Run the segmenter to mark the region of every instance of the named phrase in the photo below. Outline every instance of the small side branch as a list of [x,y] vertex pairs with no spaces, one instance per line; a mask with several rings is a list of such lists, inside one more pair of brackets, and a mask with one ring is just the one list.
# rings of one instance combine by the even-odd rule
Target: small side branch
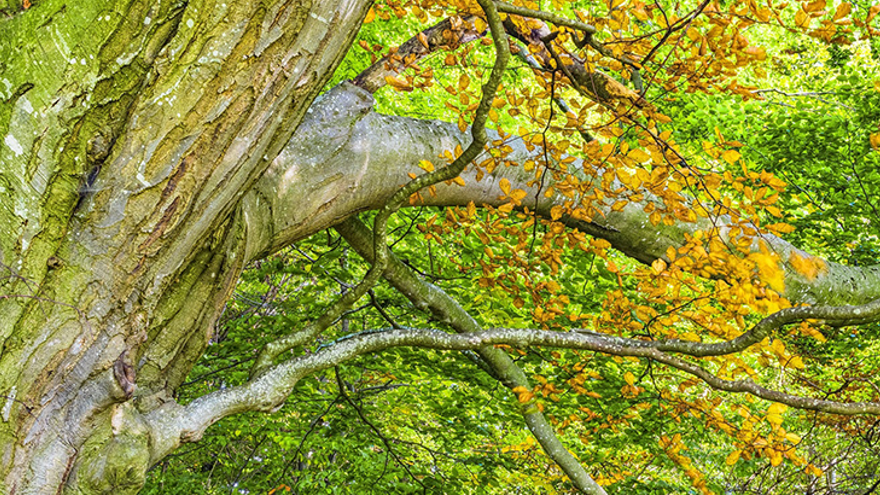
[[[438,287],[427,282],[392,254],[389,258],[383,277],[422,310],[430,311],[438,320],[442,321],[461,333],[482,332],[482,328],[472,316],[451,297]],[[527,425],[546,453],[562,470],[579,490],[586,494],[601,495],[606,493],[590,476],[578,460],[574,458],[557,436],[555,430],[535,404],[531,402],[522,406],[521,411]],[[490,346],[484,346],[476,349],[476,355],[468,355],[485,371],[510,389],[520,387],[531,388],[528,378],[516,363],[503,351]],[[350,245],[365,259],[372,262],[374,258],[369,229],[353,216],[335,227]]]
[[373,93],[387,84],[386,78],[395,76],[413,65],[426,56],[440,50],[453,50],[466,43],[482,38],[486,33],[477,29],[475,24],[476,16],[468,16],[461,18],[449,18],[421,32],[401,45],[394,53],[379,60],[352,80],[353,84]]
[[580,31],[588,35],[594,34],[597,30],[594,26],[572,19],[541,11],[518,6],[499,1],[494,3],[498,11],[505,13],[517,15],[550,22],[558,26],[563,26]]

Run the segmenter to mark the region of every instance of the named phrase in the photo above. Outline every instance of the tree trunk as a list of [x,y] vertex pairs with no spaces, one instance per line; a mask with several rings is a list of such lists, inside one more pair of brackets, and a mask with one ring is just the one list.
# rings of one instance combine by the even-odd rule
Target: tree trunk
[[166,402],[206,346],[212,324],[222,308],[259,233],[251,231],[239,201],[288,139],[348,48],[369,5],[366,0],[244,2],[107,0],[73,2],[49,1],[8,5],[0,24],[0,278],[0,492],[12,494],[135,493],[142,485],[146,469],[157,460],[150,428],[142,417]]

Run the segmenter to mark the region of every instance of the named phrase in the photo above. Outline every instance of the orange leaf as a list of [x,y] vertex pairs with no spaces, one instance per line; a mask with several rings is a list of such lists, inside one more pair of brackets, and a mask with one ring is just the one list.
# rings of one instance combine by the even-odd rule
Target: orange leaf
[[878,4],[871,7],[866,18],[866,23],[870,23],[877,15],[880,11],[880,4]]
[[375,10],[372,6],[366,15],[365,19],[364,19],[363,23],[366,24],[373,22],[376,16]]
[[385,76],[385,82],[394,88],[401,91],[412,91],[412,86],[406,81],[395,77],[389,76]]
[[820,11],[824,9],[826,5],[826,0],[813,0],[803,7],[807,13],[811,13]]

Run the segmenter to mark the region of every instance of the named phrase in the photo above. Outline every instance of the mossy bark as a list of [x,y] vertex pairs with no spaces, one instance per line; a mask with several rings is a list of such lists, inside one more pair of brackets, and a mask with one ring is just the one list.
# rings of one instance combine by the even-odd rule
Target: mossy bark
[[3,6],[6,15],[0,17],[0,401],[0,493],[136,493],[154,456],[150,431],[139,417],[164,404],[206,346],[210,330],[243,266],[250,237],[260,237],[242,213],[241,198],[287,141],[352,41],[369,4],[362,0],[317,2],[307,0],[251,2],[104,0],[74,3],[50,0]]

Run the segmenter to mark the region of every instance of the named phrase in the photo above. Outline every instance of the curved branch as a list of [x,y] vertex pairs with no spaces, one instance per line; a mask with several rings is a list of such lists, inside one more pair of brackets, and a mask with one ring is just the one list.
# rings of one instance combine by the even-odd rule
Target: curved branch
[[[736,338],[723,342],[708,344],[676,340],[638,342],[642,345],[666,352],[674,352],[697,357],[714,356],[730,354],[743,350],[761,341],[770,335],[772,331],[779,329],[788,324],[804,321],[808,319],[818,319],[832,325],[843,326],[868,323],[880,320],[880,298],[864,305],[854,306],[822,306],[792,307],[783,309],[766,317],[748,331]],[[631,339],[621,339],[628,342],[627,345],[633,345]]]
[[[812,319],[824,320],[828,324],[841,326],[865,323],[880,320],[880,299],[867,304],[858,306],[814,306],[785,308],[764,318],[747,332],[731,340],[717,343],[706,343],[676,340],[655,340],[649,341],[613,336],[580,329],[573,329],[572,331],[600,338],[611,344],[628,348],[652,348],[664,352],[672,352],[697,357],[719,356],[739,352],[761,341],[772,333],[786,325]],[[483,331],[480,325],[454,300],[439,288],[421,279],[392,254],[383,276],[414,303],[420,309],[432,311],[437,319],[452,326],[456,331],[462,333]],[[351,218],[334,227],[360,255],[370,262],[373,258],[368,230],[357,218]],[[522,386],[529,388],[529,384],[508,382],[509,387]],[[491,363],[496,360],[484,357]]]
[[[478,333],[483,331],[482,327],[463,307],[440,288],[420,278],[391,253],[383,274],[384,278],[409,299],[417,308],[429,311],[439,320],[449,325],[458,333]],[[580,463],[560,441],[553,428],[532,401],[522,406],[521,412],[528,427],[547,454],[582,492],[590,494],[605,494],[604,490],[592,479]],[[476,350],[490,373],[510,389],[521,387],[532,389],[528,378],[515,362],[503,351],[490,346],[482,346]],[[355,216],[334,227],[363,258],[371,262],[374,258],[369,230]]]
[[298,380],[315,372],[332,367],[363,354],[372,353],[395,347],[408,346],[442,350],[477,350],[483,347],[502,344],[523,348],[539,345],[549,347],[588,350],[610,355],[648,358],[697,377],[716,389],[738,393],[747,393],[766,400],[782,403],[795,408],[844,415],[880,415],[880,402],[858,402],[850,403],[803,397],[766,388],[750,380],[728,380],[717,377],[700,366],[671,356],[653,348],[623,347],[601,336],[570,332],[558,332],[537,330],[496,328],[477,333],[450,334],[432,329],[396,329],[364,332],[346,337],[313,353],[301,355],[279,364],[243,385],[216,391],[196,399],[185,407],[171,405],[148,414],[145,419],[154,432],[154,458],[161,458],[180,443],[199,440],[206,428],[226,416],[247,411],[272,411],[288,397]]
[[466,16],[455,20],[448,18],[429,28],[403,43],[392,55],[384,57],[359,74],[351,83],[373,93],[387,84],[386,78],[395,76],[414,64],[424,57],[436,51],[445,49],[452,50],[463,44],[482,38],[486,33],[478,31],[474,23],[476,16]]

